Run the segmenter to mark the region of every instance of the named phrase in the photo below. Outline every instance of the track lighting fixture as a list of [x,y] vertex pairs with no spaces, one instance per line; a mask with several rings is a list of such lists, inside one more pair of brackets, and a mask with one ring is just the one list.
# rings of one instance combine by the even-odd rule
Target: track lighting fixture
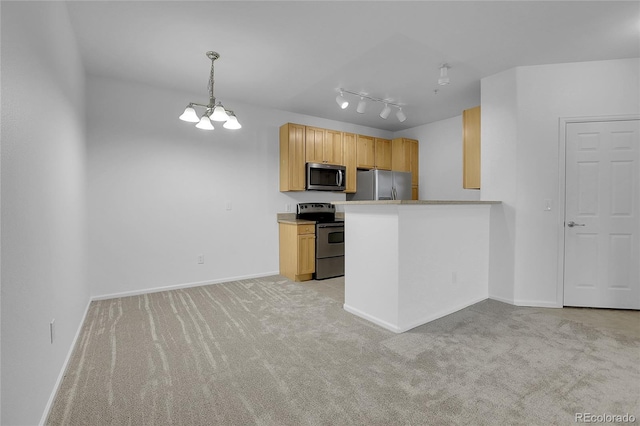
[[447,85],[451,82],[448,76],[448,71],[451,67],[447,64],[446,63],[441,65],[440,70],[440,77],[438,80],[438,84],[441,85]]
[[336,101],[338,105],[339,105],[341,109],[346,109],[350,103],[344,98],[342,90],[339,95],[336,97]]
[[381,118],[386,119],[390,115],[392,107],[398,108],[396,116],[400,122],[404,122],[408,118],[402,110],[402,105],[391,101],[387,99],[376,98],[362,93],[354,92],[342,88],[338,89],[340,93],[336,98],[336,101],[342,110],[348,107],[349,103],[344,96],[345,93],[358,96],[360,99],[356,108],[356,112],[361,114],[365,112],[367,105],[367,100],[384,104],[384,107],[379,114]]
[[[210,51],[205,54],[211,61],[211,69],[208,87],[209,95],[209,104],[189,103],[179,118],[180,120],[197,123],[195,127],[205,130],[215,130],[211,120],[225,123],[223,127],[229,129],[239,129],[241,126],[233,112],[225,109],[221,102],[217,102],[214,93],[214,62],[221,56],[216,52]],[[195,106],[206,108],[204,113],[199,117],[194,107]]]

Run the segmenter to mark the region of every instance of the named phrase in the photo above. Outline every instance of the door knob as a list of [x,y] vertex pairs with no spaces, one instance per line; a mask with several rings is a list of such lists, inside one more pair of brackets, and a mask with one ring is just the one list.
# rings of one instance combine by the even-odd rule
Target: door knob
[[575,221],[571,221],[567,223],[567,226],[570,227],[583,226],[587,226],[584,224],[580,224],[573,222]]

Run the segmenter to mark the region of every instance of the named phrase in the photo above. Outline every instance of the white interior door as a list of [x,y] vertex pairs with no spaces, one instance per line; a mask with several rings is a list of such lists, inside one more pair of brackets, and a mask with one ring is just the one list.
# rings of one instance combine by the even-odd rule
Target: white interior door
[[565,259],[564,282],[564,306],[572,306],[632,309],[640,309],[640,223],[639,208],[640,204],[639,149],[639,120],[569,123],[566,127]]

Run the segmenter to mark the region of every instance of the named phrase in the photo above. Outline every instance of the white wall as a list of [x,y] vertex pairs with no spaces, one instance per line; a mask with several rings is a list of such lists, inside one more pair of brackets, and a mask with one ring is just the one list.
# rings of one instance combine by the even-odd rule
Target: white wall
[[419,198],[427,200],[480,200],[480,190],[464,189],[462,185],[463,168],[462,159],[462,140],[463,134],[462,115],[395,133],[394,137],[405,137],[419,140]]
[[[558,279],[558,262],[562,253],[558,253],[558,241],[562,228],[563,218],[558,216],[559,190],[559,118],[566,117],[603,116],[638,114],[640,110],[640,59],[616,60],[523,67],[482,79],[482,199],[504,200],[504,226],[514,239],[513,249],[514,259],[513,303],[525,305],[562,306],[561,284]],[[552,199],[552,211],[544,211],[545,199]],[[515,95],[512,89],[515,82]]]
[[489,271],[489,296],[494,299],[514,303],[514,294],[515,207],[517,199],[517,175],[518,169],[516,165],[517,154],[516,150],[517,132],[517,110],[518,112],[516,69],[512,69],[483,80],[481,127],[481,195],[484,200],[502,201],[502,204],[491,206],[490,260]]
[[[280,111],[254,107],[223,99],[226,106],[234,110],[243,126],[242,130],[230,131],[219,126],[212,132],[203,131],[177,119],[188,102],[203,102],[207,92],[189,93],[166,90],[128,82],[92,76],[88,80],[88,198],[89,242],[89,278],[94,296],[106,296],[174,286],[223,281],[278,273],[278,233],[276,214],[285,211],[285,205],[306,201],[344,200],[345,195],[323,192],[279,193],[279,128],[286,121],[388,138],[393,137],[389,132]],[[205,264],[197,264],[198,254],[204,254]],[[232,210],[226,210],[226,201],[231,202]]]
[[[2,146],[1,161],[2,333],[1,387],[2,425],[37,424],[42,419],[89,301],[89,289],[85,279],[85,178],[84,73],[70,26],[65,4],[56,2],[2,2]],[[56,338],[54,344],[50,342],[49,322],[55,318]]]

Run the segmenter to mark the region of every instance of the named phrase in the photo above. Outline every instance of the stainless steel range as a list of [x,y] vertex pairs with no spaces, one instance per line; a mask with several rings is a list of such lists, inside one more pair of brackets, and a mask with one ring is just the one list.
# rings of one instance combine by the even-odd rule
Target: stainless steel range
[[314,279],[323,279],[340,276],[344,276],[344,222],[335,218],[335,206],[329,203],[299,203],[297,206],[297,212],[296,217],[300,219],[316,221],[316,255]]

